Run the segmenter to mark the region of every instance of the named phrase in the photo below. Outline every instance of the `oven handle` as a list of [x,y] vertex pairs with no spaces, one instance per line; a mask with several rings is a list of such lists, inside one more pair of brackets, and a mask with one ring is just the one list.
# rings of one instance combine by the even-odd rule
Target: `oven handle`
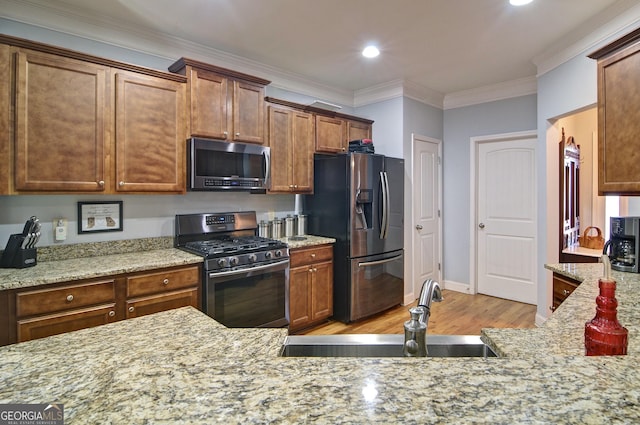
[[284,265],[289,263],[289,259],[287,259],[282,261],[248,268],[223,272],[213,272],[209,273],[209,278],[213,278],[220,277],[235,275],[251,273],[257,271],[275,267],[277,266]]
[[401,254],[396,256],[389,258],[381,260],[372,261],[368,262],[360,262],[358,263],[358,267],[363,267],[377,265],[382,264],[393,261],[399,259],[404,256]]

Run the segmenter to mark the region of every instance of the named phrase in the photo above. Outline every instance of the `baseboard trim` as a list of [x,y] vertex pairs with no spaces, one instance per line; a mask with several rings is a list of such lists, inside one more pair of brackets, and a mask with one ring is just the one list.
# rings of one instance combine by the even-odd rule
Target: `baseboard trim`
[[538,313],[536,313],[535,320],[535,324],[537,327],[541,327],[547,319],[548,318],[541,315]]
[[444,281],[443,288],[444,289],[450,290],[454,291],[468,294],[472,294],[469,284],[459,283],[461,282],[449,281]]

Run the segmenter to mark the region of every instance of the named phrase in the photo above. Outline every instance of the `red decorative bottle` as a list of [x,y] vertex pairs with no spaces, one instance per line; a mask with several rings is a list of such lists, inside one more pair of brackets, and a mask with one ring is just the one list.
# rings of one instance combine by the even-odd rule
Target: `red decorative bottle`
[[608,257],[605,262],[603,257],[603,261],[605,264],[605,277],[599,280],[599,294],[596,299],[596,314],[594,318],[585,324],[585,352],[587,356],[606,355],[626,355],[628,342],[628,330],[619,323],[617,319],[617,307],[618,303],[615,297],[616,281],[610,278],[608,268],[609,264]]

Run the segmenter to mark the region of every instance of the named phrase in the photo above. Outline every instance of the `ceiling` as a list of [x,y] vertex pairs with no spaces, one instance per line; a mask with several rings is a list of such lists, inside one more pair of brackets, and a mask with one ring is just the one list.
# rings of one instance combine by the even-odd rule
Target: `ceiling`
[[[184,40],[236,56],[328,86],[354,92],[396,81],[414,84],[444,95],[535,76],[538,70],[533,60],[540,55],[567,48],[615,17],[640,4],[640,0],[538,0],[521,7],[511,6],[506,0],[170,0],[22,0],[22,2],[71,14],[78,20],[91,20],[110,27],[149,33],[160,33],[170,41]],[[380,45],[381,55],[374,59],[364,59],[359,52],[369,41]]]

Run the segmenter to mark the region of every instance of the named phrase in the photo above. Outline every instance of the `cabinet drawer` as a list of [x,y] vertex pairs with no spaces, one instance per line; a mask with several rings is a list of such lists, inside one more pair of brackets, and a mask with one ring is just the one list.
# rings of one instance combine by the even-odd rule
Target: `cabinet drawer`
[[18,318],[23,317],[42,314],[46,314],[104,303],[115,302],[115,284],[114,280],[106,280],[52,288],[21,292],[16,294],[16,313]]
[[126,278],[126,286],[127,298],[163,292],[189,287],[198,286],[200,282],[200,270],[198,266],[193,267],[156,272],[138,275]]
[[290,250],[290,267],[293,268],[302,265],[309,264],[321,261],[333,260],[333,245],[324,245],[324,246],[305,248]]
[[18,342],[22,342],[30,340],[88,328],[110,323],[116,320],[115,304],[108,304],[89,308],[76,310],[71,312],[61,313],[17,321],[17,336]]
[[199,309],[199,293],[198,288],[191,288],[185,290],[175,291],[159,295],[154,295],[146,297],[128,300],[126,304],[126,317],[127,319],[169,310],[187,306],[192,306]]

